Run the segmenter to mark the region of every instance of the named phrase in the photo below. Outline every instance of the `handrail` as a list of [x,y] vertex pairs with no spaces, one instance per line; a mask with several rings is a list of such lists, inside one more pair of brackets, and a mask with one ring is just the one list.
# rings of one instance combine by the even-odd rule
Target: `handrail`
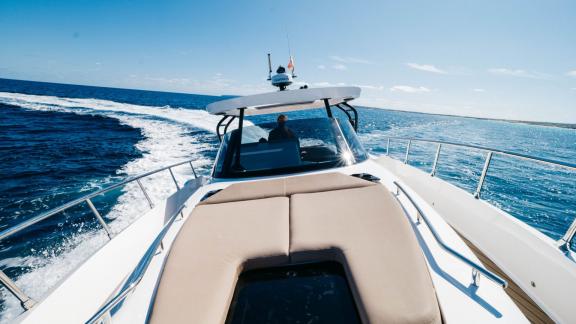
[[512,156],[537,162],[554,165],[575,170],[576,170],[576,164],[569,163],[555,160],[542,158],[514,152],[498,149],[474,145],[452,142],[436,140],[421,139],[417,138],[395,137],[387,137],[387,139],[394,140],[402,140],[416,142],[421,142],[441,144],[446,145],[463,147],[475,149],[484,151],[488,151],[505,155]]
[[[114,235],[111,231],[98,211],[90,199],[103,194],[132,182],[136,181],[139,187],[143,193],[151,209],[155,207],[143,185],[140,180],[141,179],[168,169],[177,190],[181,189],[173,173],[172,168],[180,165],[189,164],[196,179],[198,177],[192,163],[195,159],[190,159],[137,175],[120,182],[84,196],[52,209],[41,214],[0,232],[0,241],[31,226],[43,220],[47,219],[68,209],[85,202],[88,206],[106,233],[110,241]],[[31,309],[37,302],[27,295],[17,286],[15,282],[11,279],[0,269],[0,284],[4,286],[12,295],[18,299],[25,310]]]
[[87,324],[99,323],[98,321],[108,312],[126,298],[130,292],[132,292],[138,285],[141,281],[158,249],[162,244],[162,242],[166,234],[174,222],[177,216],[185,206],[183,204],[170,218],[156,237],[136,266],[119,292],[98,310],[86,323]]
[[193,159],[177,163],[151,171],[135,176],[123,181],[84,196],[57,207],[5,230],[0,232],[0,241],[28,227],[63,211],[75,206],[92,198],[132,182],[162,171],[194,161]]
[[400,184],[394,181],[394,185],[399,189],[400,189],[417,211],[419,218],[423,219],[428,228],[439,245],[446,251],[465,263],[473,269],[473,274],[472,274],[474,285],[478,287],[478,276],[480,273],[503,288],[507,288],[508,284],[507,281],[494,273],[488,270],[464,256],[447,245],[442,239],[426,215],[419,206]]
[[[474,149],[487,152],[483,169],[477,185],[477,188],[473,195],[479,200],[484,182],[489,169],[493,154],[500,154],[550,165],[576,171],[576,164],[549,159],[542,158],[504,150],[485,147],[474,145],[436,140],[421,139],[417,138],[395,137],[387,137],[386,154],[388,157],[390,153],[390,144],[391,140],[409,141],[407,147],[405,154],[404,163],[408,164],[408,157],[412,142],[416,142],[433,143],[438,144],[430,176],[435,176],[442,145],[461,147]],[[571,243],[576,237],[576,217],[570,226],[558,243],[559,248],[566,252],[570,250]]]

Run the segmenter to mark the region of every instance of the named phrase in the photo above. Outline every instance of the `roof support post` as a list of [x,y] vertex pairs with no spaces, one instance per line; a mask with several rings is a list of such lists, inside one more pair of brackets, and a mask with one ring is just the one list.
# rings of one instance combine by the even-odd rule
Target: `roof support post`
[[241,147],[242,137],[243,126],[244,116],[244,112],[246,108],[240,108],[239,111],[238,133],[238,135],[236,151],[235,159],[233,167],[236,169],[240,170],[242,168],[240,162]]
[[327,99],[323,99],[325,106],[327,114],[328,117],[331,118],[333,117],[329,102],[329,100]]
[[227,123],[225,126],[223,134],[224,136],[227,133],[228,129],[231,124],[235,119],[237,117],[233,116],[232,117]]
[[353,128],[355,124],[353,119],[348,110],[344,109],[340,104],[337,104],[336,107],[338,108],[346,114],[351,125],[352,125]]
[[358,126],[358,113],[356,109],[351,105],[346,102],[343,102],[342,104],[347,107],[353,112],[354,116],[354,121],[353,126],[355,131],[357,132]]
[[218,123],[216,127],[217,135],[220,142],[222,141],[222,135],[220,131],[220,129],[225,120],[230,116],[226,115],[218,122]]

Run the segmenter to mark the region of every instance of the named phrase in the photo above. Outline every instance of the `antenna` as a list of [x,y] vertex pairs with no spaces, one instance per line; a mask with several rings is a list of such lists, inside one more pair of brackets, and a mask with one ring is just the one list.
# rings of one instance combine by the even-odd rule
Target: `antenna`
[[[292,78],[296,78],[297,77],[294,73],[295,67],[293,59],[291,52],[290,40],[287,27],[288,26],[284,25],[286,33],[287,42],[289,55],[289,67],[291,71],[292,77]],[[290,67],[291,65],[291,69]]]
[[269,53],[267,54],[268,58],[268,62],[269,72],[268,79],[266,80],[270,81],[271,80],[272,72],[271,58],[271,54]]

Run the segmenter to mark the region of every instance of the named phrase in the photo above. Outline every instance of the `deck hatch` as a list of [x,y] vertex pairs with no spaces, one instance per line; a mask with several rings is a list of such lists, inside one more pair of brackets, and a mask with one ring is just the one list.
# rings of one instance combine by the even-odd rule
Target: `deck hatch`
[[361,323],[355,303],[342,266],[334,261],[318,263],[253,270],[246,271],[240,275],[226,321],[229,324],[268,323]]

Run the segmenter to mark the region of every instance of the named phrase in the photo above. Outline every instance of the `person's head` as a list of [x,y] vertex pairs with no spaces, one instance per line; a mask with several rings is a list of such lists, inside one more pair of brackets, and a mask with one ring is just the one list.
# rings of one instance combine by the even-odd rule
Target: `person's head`
[[286,115],[282,114],[280,115],[279,115],[277,119],[277,123],[280,125],[284,125],[285,123],[288,119]]

